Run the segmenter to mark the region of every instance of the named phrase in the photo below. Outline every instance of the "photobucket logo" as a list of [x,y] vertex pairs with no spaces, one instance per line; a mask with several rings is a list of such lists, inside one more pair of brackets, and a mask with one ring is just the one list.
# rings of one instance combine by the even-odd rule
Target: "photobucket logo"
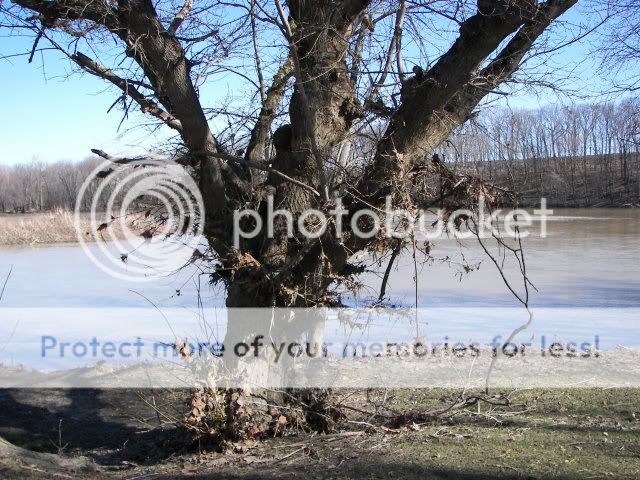
[[201,239],[203,231],[204,205],[198,186],[182,165],[166,159],[145,158],[141,159],[109,160],[99,165],[87,178],[80,189],[77,197],[74,218],[77,237],[85,253],[95,265],[110,275],[119,279],[131,281],[149,281],[176,271],[189,261]]
[[309,239],[319,238],[325,233],[330,222],[334,225],[337,238],[342,239],[346,228],[358,238],[365,239],[382,236],[388,238],[406,239],[415,237],[424,240],[434,240],[447,235],[457,239],[498,237],[503,238],[526,238],[531,234],[536,223],[540,238],[547,237],[547,219],[553,215],[553,210],[547,209],[547,200],[541,197],[540,207],[532,212],[522,209],[503,209],[489,210],[481,197],[475,209],[439,210],[435,212],[427,210],[410,211],[393,207],[391,197],[386,198],[384,210],[360,209],[351,214],[348,209],[343,208],[342,200],[336,196],[334,208],[326,212],[315,209],[306,210],[296,215],[286,209],[274,209],[274,197],[268,197],[266,215],[252,209],[238,210],[234,212],[234,247],[240,249],[242,239],[252,239],[264,234],[267,238],[274,238],[277,225],[286,228],[286,235],[290,238],[296,235],[293,230],[297,230],[297,235]]

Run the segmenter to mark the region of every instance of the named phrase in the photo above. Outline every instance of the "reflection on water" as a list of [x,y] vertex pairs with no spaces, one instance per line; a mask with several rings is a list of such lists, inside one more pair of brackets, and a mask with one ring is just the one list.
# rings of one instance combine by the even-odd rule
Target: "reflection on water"
[[[554,307],[574,307],[621,308],[640,307],[640,266],[637,246],[640,235],[640,210],[561,210],[555,209],[556,216],[550,219],[547,238],[532,236],[524,240],[528,273],[539,292],[532,292],[531,308]],[[76,245],[31,248],[0,248],[0,275],[13,265],[13,273],[2,303],[2,308],[44,308],[149,307],[149,301],[163,308],[197,309],[197,293],[199,288],[205,307],[223,306],[223,291],[208,287],[208,275],[192,265],[169,277],[149,283],[128,282],[111,278],[92,264]],[[434,241],[433,256],[448,260],[418,265],[419,304],[424,307],[519,307],[504,285],[494,267],[476,243],[468,240],[462,247],[454,240]],[[585,334],[606,335],[606,328],[616,328],[615,340],[628,338],[631,345],[640,345],[640,333],[635,333],[640,320],[625,316],[625,325],[610,325],[612,319],[606,316],[592,318],[588,327],[578,319],[566,314],[561,318],[542,317],[537,325],[551,335],[585,327]],[[410,306],[414,304],[414,265],[409,255],[400,260],[390,279],[387,294],[392,304]],[[381,278],[368,273],[363,280],[370,288],[362,291],[352,303],[360,305],[377,296]],[[450,325],[425,325],[433,334],[455,331],[457,321],[453,318]],[[479,270],[458,276],[463,257],[469,265],[481,262]],[[507,264],[507,276],[514,284],[522,285],[515,264]],[[501,322],[500,326],[507,330],[518,323]]]

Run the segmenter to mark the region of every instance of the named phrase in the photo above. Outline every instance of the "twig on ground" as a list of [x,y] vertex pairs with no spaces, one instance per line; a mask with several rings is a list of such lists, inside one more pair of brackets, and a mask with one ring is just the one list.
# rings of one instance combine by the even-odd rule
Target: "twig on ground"
[[272,464],[276,464],[287,459],[291,457],[297,453],[303,451],[309,447],[305,445],[284,456],[280,458],[275,460]]

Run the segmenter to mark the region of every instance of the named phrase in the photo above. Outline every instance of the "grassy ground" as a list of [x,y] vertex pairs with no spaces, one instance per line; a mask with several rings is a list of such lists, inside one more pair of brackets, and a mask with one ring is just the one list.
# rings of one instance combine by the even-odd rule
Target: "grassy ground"
[[486,404],[466,411],[456,411],[436,422],[414,424],[400,430],[371,428],[365,424],[369,417],[354,410],[373,410],[384,401],[387,411],[428,411],[447,405],[456,395],[450,391],[406,391],[363,393],[336,393],[353,414],[336,434],[311,436],[302,434],[239,444],[225,453],[183,450],[184,441],[170,427],[157,428],[162,420],[141,398],[152,400],[163,409],[184,409],[181,395],[144,392],[140,398],[131,391],[0,391],[0,411],[4,418],[0,425],[0,436],[31,449],[53,452],[61,450],[66,457],[87,456],[95,462],[97,470],[80,472],[42,472],[37,467],[0,460],[0,477],[5,478],[93,478],[272,478],[348,479],[352,478],[467,479],[640,479],[640,390],[576,390],[524,391],[512,393],[513,406],[506,408],[496,408]]

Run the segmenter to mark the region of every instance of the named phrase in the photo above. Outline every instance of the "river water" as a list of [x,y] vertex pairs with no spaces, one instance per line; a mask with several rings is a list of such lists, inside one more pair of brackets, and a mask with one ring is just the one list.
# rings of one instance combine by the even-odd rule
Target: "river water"
[[[531,289],[531,307],[537,316],[533,329],[526,335],[568,338],[573,336],[592,341],[597,336],[601,348],[612,348],[617,345],[640,346],[640,266],[638,242],[640,235],[640,209],[556,209],[548,222],[546,238],[541,237],[536,223],[524,243],[528,276],[538,291]],[[0,344],[19,338],[19,311],[39,312],[39,325],[54,327],[72,312],[95,324],[96,331],[111,334],[127,325],[127,312],[138,311],[140,322],[165,327],[167,322],[160,318],[157,309],[195,315],[202,321],[203,312],[224,306],[223,291],[208,286],[208,276],[193,266],[154,281],[142,283],[113,278],[95,266],[77,245],[10,248],[0,246],[0,277],[13,268],[0,308]],[[505,286],[496,268],[475,241],[466,241],[462,246],[452,238],[433,241],[433,261],[414,263],[410,252],[402,256],[392,271],[387,292],[388,304],[406,307],[415,306],[416,296],[414,277],[417,268],[417,301],[420,308],[440,313],[404,327],[385,324],[371,326],[366,334],[378,338],[388,338],[401,332],[399,336],[418,335],[441,338],[478,336],[489,340],[496,335],[506,336],[528,316]],[[364,286],[357,295],[345,294],[344,300],[356,306],[366,304],[377,297],[381,279],[381,274],[368,273],[362,278]],[[504,274],[520,292],[523,283],[514,262],[506,261]],[[327,336],[344,334],[344,325],[327,325]],[[122,311],[120,318],[109,320],[101,312]],[[171,327],[179,330],[181,320],[178,314]],[[473,265],[475,270],[466,273],[462,265]],[[198,294],[205,309],[198,312]],[[225,324],[215,326],[224,334]],[[494,319],[489,325],[487,315]],[[382,272],[387,263],[381,263]]]

